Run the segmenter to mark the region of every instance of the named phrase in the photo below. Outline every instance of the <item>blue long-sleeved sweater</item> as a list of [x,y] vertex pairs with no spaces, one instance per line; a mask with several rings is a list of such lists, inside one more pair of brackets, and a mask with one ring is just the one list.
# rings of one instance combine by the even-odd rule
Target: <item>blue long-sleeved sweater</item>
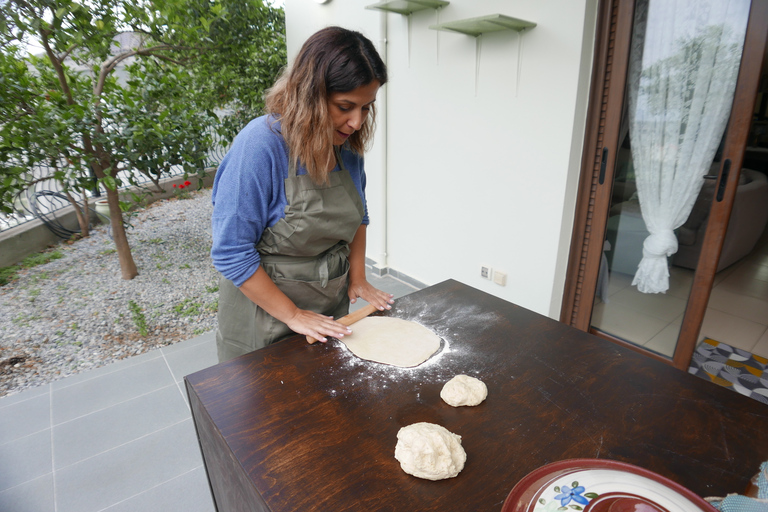
[[[283,181],[288,177],[288,160],[285,142],[280,132],[280,126],[271,116],[263,116],[253,120],[237,135],[230,149],[219,166],[213,183],[212,198],[214,208],[212,219],[213,244],[211,254],[215,268],[225,277],[239,287],[257,271],[261,258],[255,247],[266,228],[273,226],[285,215],[286,198]],[[363,158],[350,150],[342,147],[341,153],[344,164],[349,172],[362,199],[365,210],[363,225],[369,222],[365,197],[366,181]],[[306,168],[300,167],[296,173],[306,175]]]

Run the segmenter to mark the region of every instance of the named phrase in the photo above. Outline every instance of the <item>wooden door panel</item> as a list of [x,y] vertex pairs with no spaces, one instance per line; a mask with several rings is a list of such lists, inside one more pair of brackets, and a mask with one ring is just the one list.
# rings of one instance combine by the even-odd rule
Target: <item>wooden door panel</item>
[[[702,322],[704,318],[737,189],[757,94],[768,33],[768,0],[752,0],[750,15],[732,109],[727,129],[720,171],[721,176],[726,160],[731,164],[722,201],[713,200],[712,206],[691,292],[672,363],[675,367],[685,370],[689,367],[691,358],[696,346]],[[717,187],[721,185],[719,177]]]
[[595,294],[595,286],[598,276],[613,179],[629,57],[630,37],[622,37],[621,34],[631,34],[633,19],[633,2],[628,0],[603,0],[600,6],[592,83],[582,166],[569,262],[568,274],[560,320],[584,331],[588,331]]

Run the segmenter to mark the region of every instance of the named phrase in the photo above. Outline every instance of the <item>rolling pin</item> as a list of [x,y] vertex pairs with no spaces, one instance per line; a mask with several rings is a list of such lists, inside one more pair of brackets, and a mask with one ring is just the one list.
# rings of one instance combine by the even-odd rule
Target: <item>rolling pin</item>
[[[379,310],[374,306],[367,304],[367,305],[337,320],[340,323],[344,325],[349,326],[358,321]],[[308,335],[306,337],[308,343],[312,344],[318,341],[318,340]]]

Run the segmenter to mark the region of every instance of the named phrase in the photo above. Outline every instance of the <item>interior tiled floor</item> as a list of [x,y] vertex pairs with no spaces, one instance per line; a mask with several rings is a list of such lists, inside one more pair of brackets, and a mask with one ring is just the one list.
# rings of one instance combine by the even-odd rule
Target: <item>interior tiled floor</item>
[[[753,251],[747,256],[716,275],[707,310],[700,333],[700,341],[707,337],[751,352],[758,356],[768,357],[768,229]],[[598,300],[593,311],[592,325],[602,330],[657,352],[671,357],[676,343],[693,278],[693,270],[671,266],[670,271],[670,290],[665,294],[642,294],[630,285],[634,276],[614,272],[610,275],[608,296],[605,302]]]
[[[0,512],[210,512],[214,509],[184,388],[183,377],[217,363],[214,333],[211,333],[0,399]],[[370,273],[369,281],[399,298],[419,288],[387,275],[381,277]],[[358,302],[351,310],[363,306]]]

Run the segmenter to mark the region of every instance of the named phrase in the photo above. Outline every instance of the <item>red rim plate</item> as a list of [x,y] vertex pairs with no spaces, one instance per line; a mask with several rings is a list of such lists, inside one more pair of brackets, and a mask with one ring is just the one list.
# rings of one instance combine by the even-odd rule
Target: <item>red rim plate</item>
[[665,486],[670,490],[686,498],[696,506],[695,510],[705,512],[717,512],[717,510],[702,498],[683,486],[671,480],[656,473],[638,466],[622,462],[603,459],[568,459],[548,464],[533,471],[517,483],[508,495],[500,512],[532,512],[536,505],[539,494],[545,490],[549,485],[563,476],[576,471],[592,469],[605,469],[619,471],[641,476],[647,478]]

